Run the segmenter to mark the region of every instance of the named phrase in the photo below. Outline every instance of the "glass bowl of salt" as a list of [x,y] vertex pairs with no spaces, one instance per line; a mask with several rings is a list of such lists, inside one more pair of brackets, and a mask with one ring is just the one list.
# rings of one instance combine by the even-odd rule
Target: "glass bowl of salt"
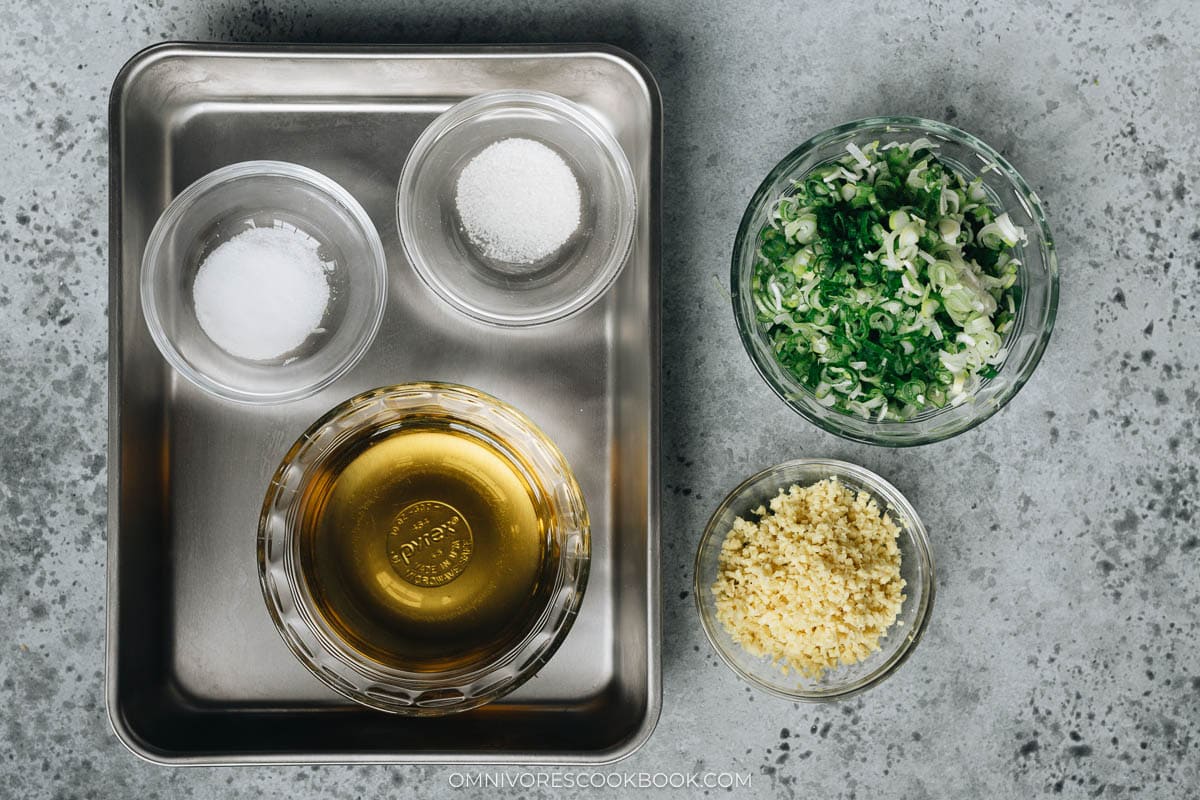
[[631,168],[620,144],[595,116],[578,104],[557,95],[537,91],[505,90],[476,95],[450,108],[425,129],[412,148],[404,165],[397,195],[397,225],[406,256],[423,283],[455,309],[478,320],[502,326],[524,327],[551,322],[579,313],[599,299],[616,280],[629,256],[636,222],[636,188]]
[[310,396],[344,375],[366,353],[380,325],[387,297],[387,265],[381,240],[367,213],[345,189],[327,176],[301,165],[272,161],[249,161],[218,168],[184,189],[169,205],[152,230],[143,258],[140,286],[143,311],[149,331],[166,361],[189,382],[220,398],[248,404],[280,403]]

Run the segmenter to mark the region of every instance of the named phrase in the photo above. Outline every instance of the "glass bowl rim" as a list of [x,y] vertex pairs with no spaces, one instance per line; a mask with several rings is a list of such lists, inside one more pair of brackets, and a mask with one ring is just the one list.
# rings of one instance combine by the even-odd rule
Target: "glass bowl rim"
[[[819,458],[802,458],[782,462],[759,471],[742,481],[727,494],[710,517],[699,542],[693,566],[692,590],[705,637],[722,662],[742,680],[758,689],[780,698],[807,703],[822,703],[845,699],[873,688],[895,673],[917,647],[927,627],[932,613],[936,591],[936,569],[926,528],[908,499],[893,484],[867,468],[842,460]],[[702,585],[701,570],[702,557],[727,531],[718,532],[717,523],[752,485],[793,468],[813,468],[824,472],[826,477],[850,477],[862,484],[884,512],[893,507],[906,516],[906,524],[901,526],[912,540],[923,569],[922,593],[913,627],[896,651],[872,673],[845,688],[821,692],[787,691],[766,682],[743,669],[720,642],[715,627],[721,623],[706,612],[703,592],[711,592],[711,586]]]
[[[823,430],[851,441],[886,447],[909,447],[943,441],[971,430],[995,415],[1012,400],[1032,377],[1047,348],[1056,322],[1059,297],[1059,273],[1056,250],[1041,199],[1008,160],[988,144],[974,135],[947,123],[914,116],[879,116],[857,119],[825,130],[810,138],[784,156],[769,172],[753,193],[740,221],[732,252],[730,278],[731,300],[740,340],[761,379],[793,411]],[[758,234],[749,230],[754,216],[771,196],[774,185],[784,176],[795,171],[796,165],[812,152],[843,136],[877,128],[884,134],[889,127],[909,129],[939,135],[969,147],[998,167],[994,170],[1005,178],[1027,204],[1036,223],[1048,277],[1046,309],[1037,340],[1027,360],[1027,368],[1011,376],[1010,388],[999,395],[998,400],[950,430],[908,436],[886,437],[861,433],[839,422],[839,417],[848,415],[832,411],[827,415],[818,414],[788,398],[789,391],[812,392],[797,381],[785,386],[778,383],[763,363],[755,337],[757,321],[747,317],[740,301],[741,260],[748,241]],[[888,422],[891,431],[903,432],[907,422]]]
[[[256,558],[259,584],[271,621],[291,654],[316,678],[339,695],[369,708],[409,716],[434,716],[471,710],[513,692],[537,673],[559,649],[573,627],[586,592],[591,567],[591,526],[586,501],[570,464],[555,442],[530,418],[514,406],[486,392],[467,385],[440,381],[413,381],[365,390],[337,404],[310,424],[282,456],[265,493],[257,525]],[[295,460],[303,451],[316,445],[328,425],[374,403],[384,403],[385,409],[407,417],[413,409],[396,409],[389,400],[434,391],[484,404],[489,411],[503,414],[532,436],[561,474],[576,509],[575,531],[565,522],[559,528],[580,538],[583,553],[572,556],[564,551],[560,556],[554,591],[519,641],[488,661],[434,673],[418,673],[384,665],[356,652],[332,632],[311,606],[298,563],[293,565],[294,526],[275,522],[271,514],[287,491],[285,473],[296,467]],[[372,691],[375,684],[417,695],[461,689],[507,669],[520,658],[528,659],[509,678],[496,681],[484,690],[459,702],[441,705],[406,704],[379,696]],[[324,663],[296,640],[295,625],[304,627],[325,653]],[[347,432],[339,431],[325,448],[330,452],[342,444]],[[273,540],[284,553],[274,557],[268,552]],[[302,486],[311,465],[300,465]],[[337,666],[333,678],[328,674],[330,660]],[[286,591],[291,611],[278,595]],[[566,592],[566,598],[558,609],[556,597]],[[487,422],[471,423],[488,431]],[[347,674],[361,682],[358,686],[350,682]],[[556,613],[557,623],[548,619]]]
[[[637,184],[624,149],[614,135],[590,112],[579,104],[560,95],[540,90],[501,89],[473,95],[449,107],[421,131],[406,157],[397,186],[395,204],[395,223],[403,251],[417,276],[434,294],[457,311],[479,322],[504,328],[523,328],[546,324],[571,317],[585,310],[601,298],[619,277],[632,254],[637,227],[638,209]],[[483,112],[508,105],[529,106],[548,112],[573,125],[594,141],[616,174],[623,205],[618,212],[618,238],[596,273],[600,278],[568,302],[560,303],[534,316],[519,316],[495,313],[465,302],[439,280],[423,254],[422,249],[406,231],[409,226],[415,184],[424,160],[436,144],[449,132]]]
[[[215,397],[247,405],[274,405],[310,397],[342,377],[360,361],[375,339],[385,313],[388,295],[388,268],[386,256],[378,231],[367,212],[352,194],[333,179],[314,169],[296,163],[274,160],[249,160],[229,164],[210,171],[190,184],[171,200],[152,228],[142,255],[139,292],[144,319],[154,342],[163,357],[176,372],[194,385]],[[362,234],[362,242],[370,252],[375,280],[374,300],[362,334],[351,349],[329,370],[313,381],[287,389],[271,392],[251,391],[219,381],[193,367],[188,363],[165,330],[154,295],[153,283],[160,271],[159,255],[169,235],[186,215],[195,201],[208,192],[238,180],[260,177],[281,177],[309,185],[326,195],[349,214]]]

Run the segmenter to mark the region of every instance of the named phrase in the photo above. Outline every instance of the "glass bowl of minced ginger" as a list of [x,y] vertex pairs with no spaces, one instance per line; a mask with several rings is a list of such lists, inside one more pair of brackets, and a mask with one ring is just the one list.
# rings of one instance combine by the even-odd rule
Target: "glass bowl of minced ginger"
[[835,460],[801,459],[777,465],[752,476],[730,492],[709,520],[696,557],[694,593],[706,635],[720,658],[745,681],[772,694],[796,701],[817,702],[846,698],[876,685],[897,670],[913,650],[925,628],[934,599],[934,567],[925,528],[907,498],[883,478],[859,466]]

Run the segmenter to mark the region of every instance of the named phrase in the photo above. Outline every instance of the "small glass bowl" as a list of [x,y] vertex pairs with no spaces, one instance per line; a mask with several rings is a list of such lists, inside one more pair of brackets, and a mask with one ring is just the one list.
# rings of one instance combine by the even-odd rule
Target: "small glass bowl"
[[[886,446],[908,446],[940,441],[973,428],[996,413],[1028,382],[1049,340],[1055,320],[1058,298],[1058,266],[1053,242],[1040,199],[1006,159],[975,136],[943,123],[912,117],[863,118],[816,135],[784,158],[766,177],[753,196],[742,219],[733,250],[731,277],[734,314],[741,339],[760,375],[775,393],[798,413],[825,430],[851,440]],[[936,157],[968,178],[981,177],[992,202],[1007,211],[1015,224],[1024,228],[1029,241],[1015,249],[1021,261],[1017,284],[1022,293],[1013,325],[1003,340],[1009,353],[995,378],[984,380],[974,395],[959,405],[925,411],[906,421],[877,421],[865,419],[821,404],[813,392],[776,361],[765,328],[757,321],[752,286],[760,233],[777,199],[793,191],[794,183],[816,168],[846,155],[848,142],[861,146],[878,139],[883,144],[892,141],[909,142],[922,137],[937,143]]]
[[[582,107],[554,94],[532,91],[496,91],[475,96],[450,108],[427,127],[414,144],[403,168],[397,196],[397,224],[405,253],[420,278],[443,300],[470,317],[492,324],[519,327],[546,323],[573,315],[592,304],[613,284],[629,257],[636,220],[636,191],[632,171],[619,143],[601,123]],[[468,239],[454,202],[458,180],[464,167],[487,146],[510,137],[536,140],[556,151],[574,172],[582,196],[580,229],[557,251],[538,263],[526,265],[509,264],[488,258]]]
[[[249,160],[219,168],[186,187],[168,206],[152,230],[143,257],[140,287],[143,312],[152,338],[167,362],[188,381],[217,397],[248,404],[280,403],[310,396],[348,372],[368,349],[382,321],[387,295],[387,264],[381,240],[367,213],[343,187],[321,173],[293,163]],[[277,359],[261,361],[239,358],[218,347],[199,326],[193,299],[193,283],[202,262],[218,246],[250,228],[293,226],[319,241],[321,258],[335,266],[327,272],[331,297],[320,327],[298,348]]]
[[[590,562],[590,526],[583,495],[562,453],[529,418],[504,402],[469,387],[439,383],[412,383],[371,390],[344,402],[313,423],[287,453],[271,481],[260,516],[257,551],[260,584],[271,619],[290,650],[322,682],[346,698],[375,709],[410,716],[439,716],[476,708],[509,693],[535,674],[553,655],[571,628],[585,592]],[[514,646],[490,650],[477,659],[454,667],[415,671],[395,668],[370,658],[344,641],[317,608],[302,569],[301,524],[314,513],[304,498],[313,482],[329,483],[350,440],[367,435],[385,436],[410,426],[427,424],[434,415],[439,426],[447,426],[487,444],[528,476],[544,515],[546,541],[559,556],[549,568],[545,606],[534,610]]]
[[[731,491],[712,516],[700,541],[695,564],[693,589],[705,633],[720,658],[745,681],[771,694],[797,701],[816,702],[841,699],[872,688],[894,672],[910,654],[925,630],[935,593],[934,567],[924,526],[910,504],[894,486],[865,468],[837,460],[801,459],[783,463],[756,474]],[[793,672],[786,675],[766,658],[753,657],[737,644],[719,621],[712,587],[717,578],[722,545],[736,518],[757,519],[751,512],[759,506],[769,506],[769,501],[793,484],[810,485],[833,476],[855,492],[867,492],[901,529],[897,541],[901,554],[901,577],[906,581],[904,602],[896,621],[880,642],[880,649],[861,662],[827,671],[818,678],[805,677]]]

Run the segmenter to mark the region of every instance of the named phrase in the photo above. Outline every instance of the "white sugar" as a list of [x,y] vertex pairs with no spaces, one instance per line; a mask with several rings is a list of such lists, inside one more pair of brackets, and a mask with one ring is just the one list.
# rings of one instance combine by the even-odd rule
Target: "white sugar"
[[579,227],[581,212],[580,190],[572,170],[560,155],[542,143],[528,139],[510,138],[493,143],[474,157],[462,171],[457,182],[455,201],[464,229],[475,246],[488,258],[516,264],[531,264],[552,255],[564,245]]
[[287,226],[271,228],[252,228],[219,245],[202,262],[193,285],[193,296],[198,323],[207,336],[224,351],[236,357],[260,361],[280,358],[299,347],[321,324],[331,294],[326,272],[331,266],[319,258],[319,242],[302,231]]

